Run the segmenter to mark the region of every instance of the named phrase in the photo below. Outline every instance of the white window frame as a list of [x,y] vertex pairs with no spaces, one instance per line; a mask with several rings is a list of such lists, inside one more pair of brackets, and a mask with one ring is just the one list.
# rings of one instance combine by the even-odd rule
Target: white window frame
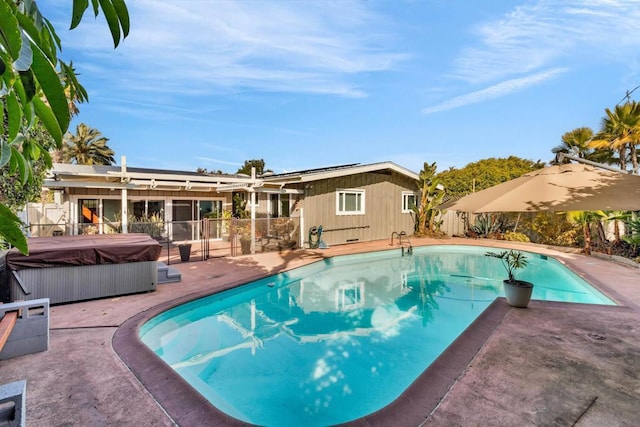
[[418,197],[419,199],[419,194],[415,192],[407,191],[403,191],[402,194],[402,207],[401,212],[404,213],[411,213],[412,211],[408,206],[409,195],[414,197],[414,205],[417,206],[419,202]]
[[338,311],[346,311],[364,307],[365,303],[365,283],[362,281],[339,285],[335,290],[335,309]]
[[[366,203],[365,202],[365,189],[337,189],[336,192],[336,215],[364,215]],[[348,194],[352,194],[360,196],[360,209],[351,211],[340,210],[340,205],[341,197],[343,202],[342,207],[346,206],[345,196]]]
[[[268,209],[268,216],[271,218],[275,218],[290,217],[291,211],[291,206],[292,198],[290,194],[282,193],[265,193],[269,196],[265,199],[268,201],[267,211]],[[283,212],[282,198],[284,195],[288,196],[288,203],[286,207],[286,212]],[[272,216],[274,208],[273,204],[275,203],[272,199],[273,194],[277,196],[277,201],[275,201],[277,204],[276,208],[277,212],[277,216]]]

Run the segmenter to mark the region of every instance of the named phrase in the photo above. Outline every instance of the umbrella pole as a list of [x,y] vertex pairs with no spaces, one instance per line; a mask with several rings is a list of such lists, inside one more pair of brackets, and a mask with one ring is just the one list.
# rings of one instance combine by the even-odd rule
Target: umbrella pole
[[521,216],[521,213],[519,212],[517,217],[516,222],[514,226],[513,232],[515,233]]

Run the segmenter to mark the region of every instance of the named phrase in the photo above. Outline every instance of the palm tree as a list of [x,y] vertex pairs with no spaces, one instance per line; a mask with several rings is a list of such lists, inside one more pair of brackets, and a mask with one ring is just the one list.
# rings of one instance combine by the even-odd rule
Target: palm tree
[[598,149],[607,148],[618,151],[620,165],[621,169],[626,170],[627,166],[627,160],[631,160],[633,173],[638,173],[638,164],[637,145],[640,144],[640,104],[634,101],[630,101],[622,105],[616,105],[613,112],[609,109],[605,109],[606,116],[602,121],[602,128],[594,140],[589,143],[589,147]]
[[[588,145],[593,136],[593,130],[588,127],[581,127],[565,133],[562,137],[562,143],[551,150],[555,155],[562,153],[577,157],[588,159],[592,156],[593,151]],[[561,163],[568,163],[572,160],[565,158]]]
[[614,228],[613,232],[614,236],[614,242],[616,245],[620,243],[621,239],[619,222],[621,221],[624,222],[630,218],[631,216],[630,212],[626,211],[603,211],[607,215],[601,219],[606,222],[613,222]]
[[63,149],[63,158],[65,162],[86,165],[110,165],[116,163],[114,158],[115,152],[107,146],[108,139],[102,136],[98,130],[89,127],[82,122],[76,129],[76,136],[69,133],[65,134]]
[[597,219],[607,216],[601,211],[570,211],[565,214],[570,223],[577,225],[582,229],[584,244],[583,252],[587,255],[591,254],[592,247],[591,226]]
[[60,74],[59,72],[60,78],[63,84],[65,96],[67,99],[69,111],[71,116],[76,116],[80,113],[78,104],[88,101],[88,95],[84,87],[77,80],[77,74],[72,61],[68,64],[62,64]]

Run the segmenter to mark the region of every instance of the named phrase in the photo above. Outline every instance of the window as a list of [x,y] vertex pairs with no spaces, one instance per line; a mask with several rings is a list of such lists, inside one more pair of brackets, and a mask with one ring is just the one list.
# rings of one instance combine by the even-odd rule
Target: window
[[290,215],[290,198],[288,194],[282,194],[284,195],[280,195],[280,216],[283,217],[289,217]]
[[199,217],[196,219],[202,219],[208,216],[212,218],[218,218],[222,216],[222,201],[218,200],[200,200],[198,203],[199,213]]
[[364,289],[364,282],[357,282],[340,285],[336,290],[335,297],[335,304],[336,310],[342,311],[345,310],[351,310],[363,307],[365,302]]
[[79,223],[84,224],[97,224],[100,222],[98,209],[99,205],[97,199],[80,199],[79,202]]
[[288,194],[270,194],[270,215],[272,218],[283,217],[290,217],[290,198]]
[[160,200],[151,200],[147,201],[147,215],[150,217],[155,215],[164,220],[164,201]]
[[336,194],[336,215],[352,215],[354,214],[361,215],[365,213],[365,190],[348,189],[350,190],[338,190]]
[[160,200],[138,200],[136,201],[128,202],[128,211],[130,215],[132,213],[135,218],[139,220],[146,217],[147,219],[153,216],[157,216],[161,219],[164,219],[164,201]]
[[417,205],[418,197],[416,193],[412,192],[403,191],[402,194],[402,213],[411,213],[413,208],[413,207]]

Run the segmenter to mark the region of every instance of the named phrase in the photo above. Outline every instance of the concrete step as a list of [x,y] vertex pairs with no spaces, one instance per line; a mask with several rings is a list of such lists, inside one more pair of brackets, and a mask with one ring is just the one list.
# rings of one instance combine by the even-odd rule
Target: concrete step
[[162,262],[158,262],[158,284],[177,282],[181,282],[181,273],[177,269],[173,268]]

